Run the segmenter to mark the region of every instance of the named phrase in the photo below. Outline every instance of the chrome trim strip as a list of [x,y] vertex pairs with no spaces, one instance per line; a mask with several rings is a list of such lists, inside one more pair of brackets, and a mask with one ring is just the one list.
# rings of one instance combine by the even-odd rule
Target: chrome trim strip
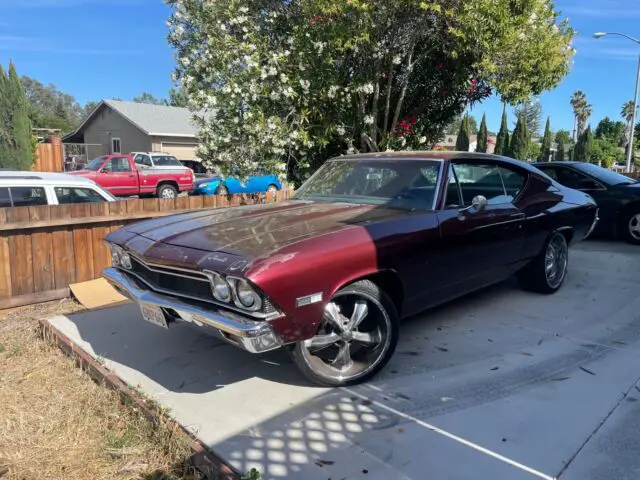
[[[102,274],[105,279],[119,291],[139,304],[149,304],[157,307],[174,310],[181,318],[189,322],[205,324],[218,330],[224,340],[252,353],[259,353],[279,348],[283,343],[270,324],[265,321],[256,321],[228,312],[220,310],[207,310],[145,289],[134,280],[129,274],[114,268],[107,268]],[[226,335],[233,337],[229,339]]]
[[[144,266],[150,270],[159,273],[178,276],[206,282],[210,282],[209,281],[208,277],[203,273],[197,270],[193,270],[185,269],[177,267],[171,267],[147,262],[141,258],[141,257],[127,249],[124,250],[137,261]],[[166,271],[167,270],[174,270],[188,273],[194,276],[188,276]],[[163,269],[165,270],[158,270]]]
[[446,180],[443,179],[444,173],[444,165],[445,163],[443,159],[429,159],[425,158],[424,160],[439,161],[440,165],[436,185],[434,192],[434,196],[432,204],[432,211],[436,211],[437,209],[438,196],[439,196],[441,184]]
[[282,314],[274,308],[274,312],[269,313],[255,312],[239,309],[232,303],[225,303],[217,301],[213,298],[208,300],[200,297],[192,296],[178,292],[159,288],[146,280],[139,275],[132,271],[127,271],[127,273],[143,283],[149,288],[154,291],[168,295],[191,299],[199,302],[206,303],[221,307],[259,319],[270,320],[278,317]]

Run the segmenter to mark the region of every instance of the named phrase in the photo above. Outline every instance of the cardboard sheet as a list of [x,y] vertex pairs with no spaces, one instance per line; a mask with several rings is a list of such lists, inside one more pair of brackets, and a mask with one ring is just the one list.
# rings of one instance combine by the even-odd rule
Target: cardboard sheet
[[127,299],[116,291],[105,279],[100,278],[94,280],[69,285],[73,295],[83,306],[89,309],[99,308],[116,304],[127,301]]

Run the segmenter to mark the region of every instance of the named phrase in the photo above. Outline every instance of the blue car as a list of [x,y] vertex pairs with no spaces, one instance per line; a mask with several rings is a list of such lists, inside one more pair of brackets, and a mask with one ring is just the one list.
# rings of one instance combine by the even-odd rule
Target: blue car
[[244,184],[238,178],[227,178],[223,179],[217,176],[205,179],[197,180],[194,184],[192,194],[197,195],[224,195],[244,193],[251,194],[269,192],[274,194],[282,188],[282,184],[275,175],[264,175],[260,176],[251,176]]

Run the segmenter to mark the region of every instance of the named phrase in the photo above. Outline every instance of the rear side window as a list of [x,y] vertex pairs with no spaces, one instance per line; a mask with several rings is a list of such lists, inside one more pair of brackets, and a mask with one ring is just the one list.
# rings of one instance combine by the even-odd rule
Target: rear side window
[[147,167],[151,167],[153,166],[151,160],[148,155],[138,154],[135,158],[135,163],[142,166]]
[[170,156],[154,156],[153,159],[155,165],[158,166],[170,166],[183,167],[183,165],[178,161],[176,157]]
[[93,190],[88,188],[64,187],[55,187],[55,193],[59,204],[85,203],[104,202],[105,200],[102,196]]
[[11,187],[10,192],[14,207],[47,205],[47,200],[44,188],[40,187]]
[[0,187],[0,208],[12,207],[11,206],[11,199],[9,193],[9,189],[6,187]]

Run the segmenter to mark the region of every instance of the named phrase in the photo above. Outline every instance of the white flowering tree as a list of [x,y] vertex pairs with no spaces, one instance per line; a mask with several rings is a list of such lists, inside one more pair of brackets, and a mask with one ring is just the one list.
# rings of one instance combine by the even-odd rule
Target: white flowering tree
[[223,173],[245,177],[260,170],[299,177],[331,155],[348,152],[427,148],[437,141],[445,125],[465,107],[496,92],[509,102],[518,102],[555,86],[567,73],[573,53],[571,42],[573,33],[566,22],[560,22],[550,0],[169,0],[172,8],[169,39],[177,55],[176,82],[186,94],[199,129],[201,158],[218,166]]

